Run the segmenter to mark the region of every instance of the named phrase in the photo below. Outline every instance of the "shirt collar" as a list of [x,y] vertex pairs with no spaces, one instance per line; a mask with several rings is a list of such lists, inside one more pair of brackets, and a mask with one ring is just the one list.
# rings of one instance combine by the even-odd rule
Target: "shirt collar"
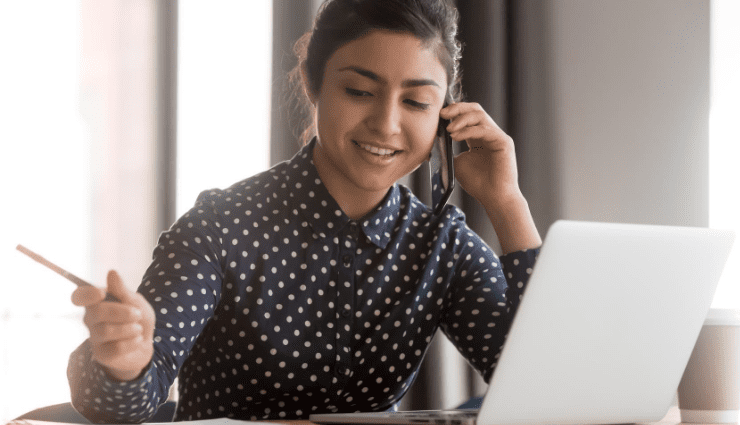
[[397,183],[394,183],[378,207],[360,220],[362,229],[368,238],[370,240],[378,246],[382,248],[386,247],[391,238],[391,232],[399,217],[400,205],[400,191]]
[[[290,202],[293,206],[294,212],[301,215],[312,229],[316,236],[323,238],[334,238],[351,220],[341,209],[321,180],[313,160],[313,151],[316,141],[315,137],[301,149],[289,162],[286,185],[289,190]],[[390,240],[393,227],[398,219],[400,208],[400,190],[396,182],[388,192],[377,208],[358,221],[368,241],[384,249]]]

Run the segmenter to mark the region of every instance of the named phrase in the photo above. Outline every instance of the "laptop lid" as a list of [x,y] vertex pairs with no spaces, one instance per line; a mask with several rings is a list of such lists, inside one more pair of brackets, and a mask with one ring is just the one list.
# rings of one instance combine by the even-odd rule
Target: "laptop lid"
[[595,424],[657,421],[663,418],[669,408],[711,303],[734,238],[732,232],[699,228],[558,221],[549,230],[490,384],[477,421],[478,425],[538,423],[567,424]]

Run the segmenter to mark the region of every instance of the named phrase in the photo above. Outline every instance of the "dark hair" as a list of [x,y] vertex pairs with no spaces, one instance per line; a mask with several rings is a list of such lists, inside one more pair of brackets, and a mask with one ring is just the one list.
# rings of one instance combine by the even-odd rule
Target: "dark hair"
[[[448,83],[445,99],[445,104],[460,101],[461,95],[459,60],[461,56],[461,43],[457,40],[458,20],[458,11],[446,0],[326,0],[319,9],[312,30],[303,35],[295,44],[294,50],[299,62],[290,75],[294,94],[300,98],[299,102],[307,116],[305,120],[305,129],[300,137],[303,144],[307,143],[315,133],[313,122],[313,106],[308,99],[307,91],[316,96],[320,93],[325,67],[331,55],[342,46],[367,34],[372,30],[379,29],[410,33],[436,50],[438,59],[445,69]],[[305,82],[301,73],[301,69],[305,69]]]

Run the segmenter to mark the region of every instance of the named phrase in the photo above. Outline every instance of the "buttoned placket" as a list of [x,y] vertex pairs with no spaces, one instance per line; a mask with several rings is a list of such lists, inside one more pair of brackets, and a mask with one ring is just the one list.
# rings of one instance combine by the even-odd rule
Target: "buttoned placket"
[[352,364],[351,339],[354,317],[355,284],[356,274],[355,260],[357,253],[357,244],[359,236],[359,225],[352,219],[339,234],[340,247],[337,278],[336,333],[336,360],[332,390],[335,395],[341,395],[346,384],[352,375],[351,368]]

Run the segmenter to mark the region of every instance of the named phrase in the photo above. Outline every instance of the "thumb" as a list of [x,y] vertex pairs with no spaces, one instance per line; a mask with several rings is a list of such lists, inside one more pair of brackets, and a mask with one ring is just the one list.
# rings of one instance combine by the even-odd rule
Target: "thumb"
[[125,286],[121,278],[115,270],[109,270],[107,277],[107,291],[109,295],[114,297],[121,302],[125,304],[135,304],[135,294]]

